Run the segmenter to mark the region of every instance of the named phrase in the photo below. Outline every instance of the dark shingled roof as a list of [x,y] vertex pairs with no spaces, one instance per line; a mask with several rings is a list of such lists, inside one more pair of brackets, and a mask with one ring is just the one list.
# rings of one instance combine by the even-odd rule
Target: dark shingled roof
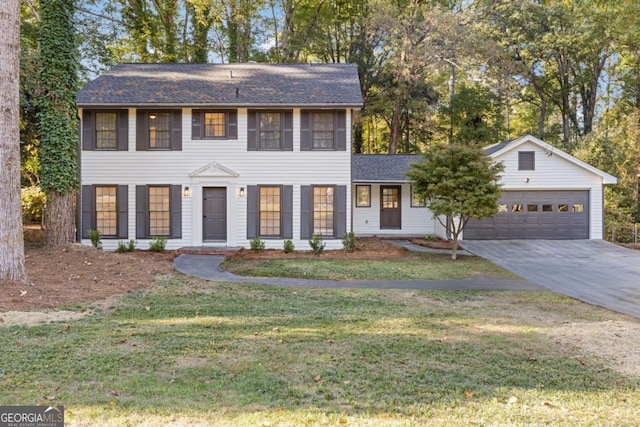
[[77,102],[79,106],[155,105],[252,106],[325,106],[362,107],[363,101],[356,65],[350,64],[181,64],[118,64],[83,87],[78,93]]
[[352,178],[354,182],[405,182],[409,181],[405,173],[409,168],[410,164],[414,162],[418,162],[424,159],[423,155],[411,154],[353,154]]
[[484,154],[487,156],[489,156],[496,152],[501,150],[506,147],[510,144],[516,140],[508,140],[502,142],[491,145],[483,148]]

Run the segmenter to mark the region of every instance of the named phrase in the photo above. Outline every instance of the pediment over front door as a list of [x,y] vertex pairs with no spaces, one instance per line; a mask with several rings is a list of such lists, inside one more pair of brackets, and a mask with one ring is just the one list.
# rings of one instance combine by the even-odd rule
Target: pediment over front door
[[221,165],[216,162],[212,162],[198,169],[190,174],[190,177],[195,178],[235,178],[239,177],[239,174],[232,170]]

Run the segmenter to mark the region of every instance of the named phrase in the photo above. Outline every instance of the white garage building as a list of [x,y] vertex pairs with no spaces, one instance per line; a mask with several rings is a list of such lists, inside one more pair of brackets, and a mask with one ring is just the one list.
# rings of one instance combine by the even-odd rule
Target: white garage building
[[[499,202],[498,213],[492,218],[469,221],[461,238],[468,240],[491,239],[603,239],[603,185],[618,183],[616,178],[530,135],[517,139],[503,142],[485,148],[486,155],[505,166],[501,181],[504,192]],[[410,155],[354,155],[353,168],[353,228],[356,235],[399,236],[410,236],[434,234],[447,238],[446,231],[425,207],[421,209],[412,194],[409,181],[399,169],[406,170],[411,162],[421,160],[422,156]],[[358,202],[359,193],[370,194],[370,203]],[[392,222],[386,219],[392,212],[396,219]]]

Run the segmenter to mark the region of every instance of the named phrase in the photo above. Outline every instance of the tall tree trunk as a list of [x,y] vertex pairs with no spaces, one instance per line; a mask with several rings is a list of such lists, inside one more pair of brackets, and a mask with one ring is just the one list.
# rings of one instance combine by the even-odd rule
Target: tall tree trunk
[[0,252],[0,280],[27,281],[25,262],[21,208],[20,187],[19,106],[19,48],[20,0],[1,0],[0,5],[0,71],[0,194]]
[[74,193],[70,192],[66,194],[61,195],[54,191],[48,194],[45,221],[46,235],[45,240],[46,246],[52,247],[69,243],[75,241],[75,214],[69,215],[70,212],[75,212],[74,205]]

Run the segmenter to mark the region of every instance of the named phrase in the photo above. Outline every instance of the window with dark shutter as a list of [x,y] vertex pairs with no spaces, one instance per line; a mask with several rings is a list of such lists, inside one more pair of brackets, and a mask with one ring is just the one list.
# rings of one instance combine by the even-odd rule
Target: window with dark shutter
[[82,117],[82,149],[86,151],[97,150],[119,150],[124,151],[128,150],[128,110],[84,110]]
[[301,110],[300,127],[300,151],[319,150],[329,150],[346,151],[346,112],[343,110]]
[[535,170],[535,151],[522,151],[518,153],[518,169],[523,171],[528,170]]
[[293,151],[293,112],[289,110],[282,111],[278,110],[268,111],[262,111],[248,110],[247,134],[248,144],[247,149],[250,151],[262,150],[269,151]]
[[128,185],[83,185],[81,193],[81,228],[80,237],[85,239],[88,238],[88,230],[93,229],[98,230],[102,234],[103,238],[128,238]]
[[136,238],[152,238],[155,236],[165,236],[169,238],[181,238],[182,226],[182,190],[180,185],[140,185],[136,187]]
[[181,110],[138,110],[136,122],[136,147],[138,151],[155,150],[165,150],[182,151],[182,117]]
[[237,110],[194,110],[192,112],[192,139],[196,140],[201,139],[237,139]]

